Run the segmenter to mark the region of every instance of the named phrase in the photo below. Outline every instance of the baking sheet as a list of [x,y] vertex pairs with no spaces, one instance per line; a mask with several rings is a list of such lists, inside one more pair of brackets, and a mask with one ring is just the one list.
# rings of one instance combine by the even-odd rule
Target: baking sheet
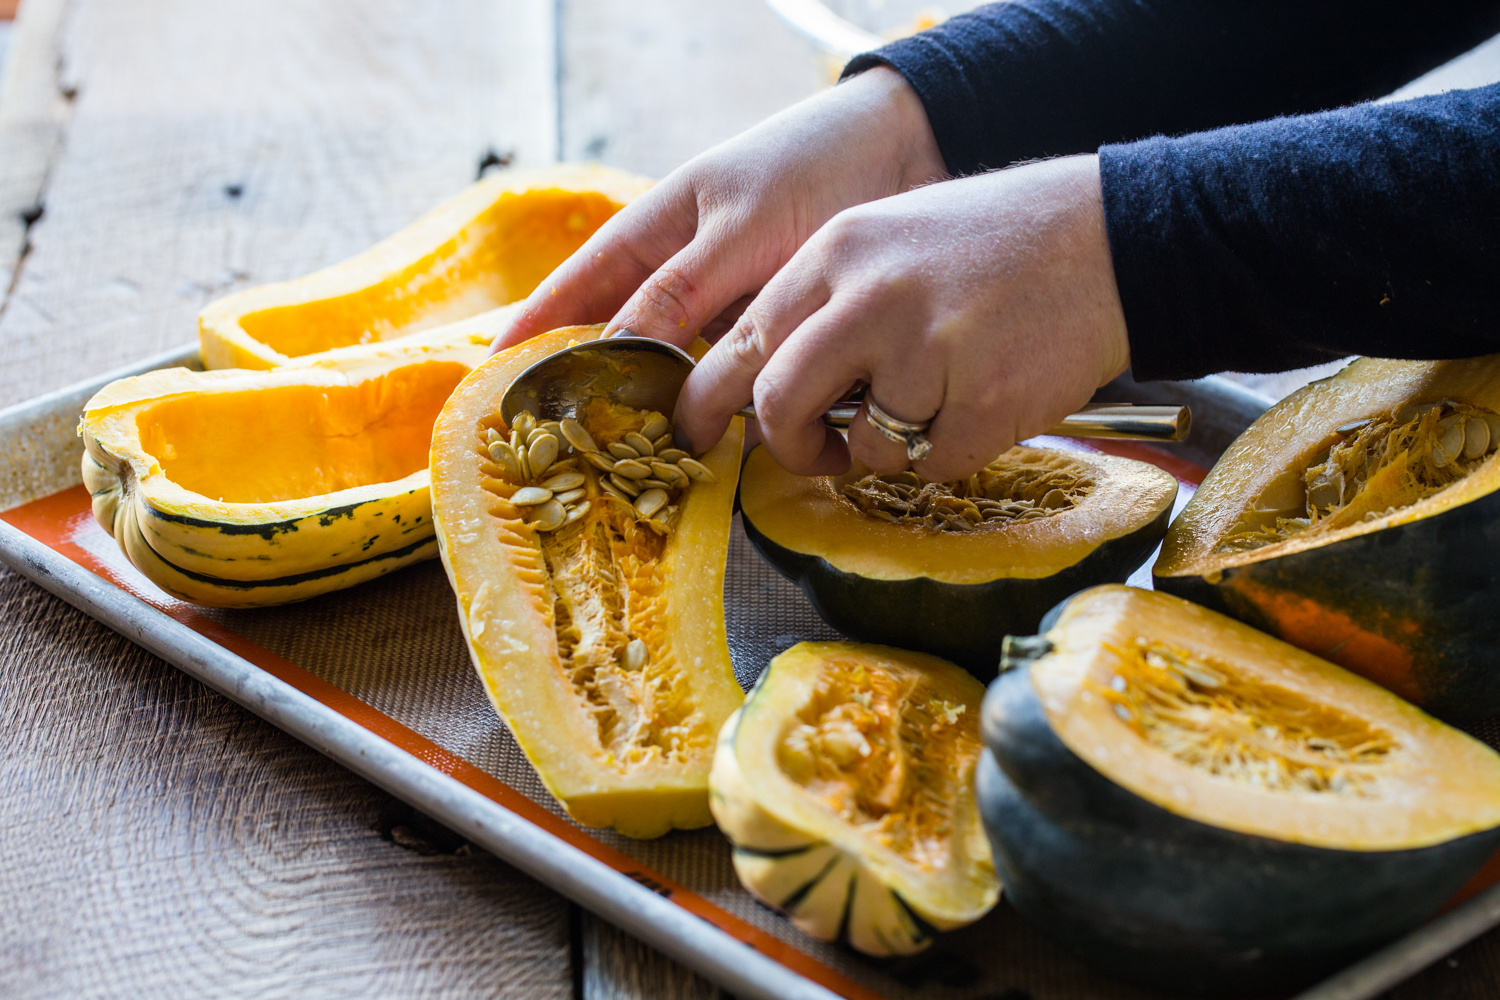
[[[0,529],[0,558],[268,718],[458,829],[462,833],[744,996],[828,996],[980,1000],[1019,991],[1035,1000],[1153,996],[1102,977],[1067,956],[1003,905],[972,927],[944,936],[931,951],[911,958],[876,961],[805,936],[738,887],[725,840],[712,828],[643,842],[577,826],[557,807],[492,709],[471,668],[441,565],[431,561],[356,588],[283,608],[244,610],[202,609],[174,600],[139,575],[93,520],[77,472],[76,414],[94,389],[112,375],[0,413]],[[747,686],[773,654],[802,639],[836,637],[795,589],[755,556],[736,522],[726,575],[726,624],[737,676]],[[1097,443],[1106,450],[1153,458],[1187,482],[1202,472],[1190,459],[1209,460],[1264,404],[1228,383],[1206,380],[1166,390],[1194,404],[1198,427],[1192,449],[1174,456],[1130,443]],[[1381,990],[1430,950],[1429,962],[1484,928],[1485,904],[1500,911],[1500,897],[1491,891],[1382,954],[1385,965],[1329,985],[1322,997],[1356,1000]],[[149,360],[136,371],[196,361],[186,349]],[[1124,384],[1110,388],[1115,398],[1147,399],[1162,389]],[[1500,745],[1500,726],[1489,725],[1475,734]],[[1144,571],[1131,582],[1150,584]]]

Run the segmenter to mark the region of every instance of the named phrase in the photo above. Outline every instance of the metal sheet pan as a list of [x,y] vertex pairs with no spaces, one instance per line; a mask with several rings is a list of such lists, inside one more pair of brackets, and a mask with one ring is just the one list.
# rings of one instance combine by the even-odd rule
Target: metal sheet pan
[[[988,969],[961,991],[805,938],[748,899],[715,858],[727,853],[711,831],[642,845],[585,831],[563,818],[537,783],[516,768],[517,751],[480,698],[482,721],[455,726],[413,707],[422,698],[393,697],[336,664],[301,665],[275,648],[277,631],[263,617],[205,612],[171,600],[131,573],[106,536],[90,527],[78,471],[77,419],[83,405],[98,388],[115,378],[164,367],[198,367],[194,345],[0,412],[0,561],[230,698],[629,932],[743,997],[795,998],[994,995],[1005,971]],[[1500,887],[1493,887],[1306,993],[1298,1000],[1361,1000],[1376,994],[1500,922]],[[1100,398],[1189,402],[1195,409],[1195,437],[1178,459],[1205,465],[1269,403],[1231,381],[1212,378],[1196,382],[1152,385],[1121,380],[1103,390]],[[766,601],[780,610],[749,630],[731,634],[740,679],[751,679],[767,651],[826,632],[796,595],[756,564],[743,566],[732,596],[736,602]],[[407,614],[441,617],[412,603],[413,588],[424,588],[432,610],[442,607],[446,584],[429,568],[391,583],[387,593],[374,583],[342,593],[339,605],[302,605],[290,615],[335,616],[391,598]],[[457,669],[451,676],[433,668],[395,684],[440,691],[435,712],[462,715],[467,658],[425,640],[410,655]],[[674,871],[673,852],[706,857]]]

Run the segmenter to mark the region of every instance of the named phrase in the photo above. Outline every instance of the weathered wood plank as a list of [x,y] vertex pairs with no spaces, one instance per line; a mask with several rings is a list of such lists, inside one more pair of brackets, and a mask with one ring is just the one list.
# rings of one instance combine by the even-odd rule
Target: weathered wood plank
[[727,996],[716,986],[610,924],[584,911],[581,915],[582,923],[581,957],[583,961],[582,1000],[719,1000]]
[[716,0],[710,5],[693,0],[641,0],[626,4],[613,0],[561,0],[562,151],[566,159],[590,159],[660,177],[697,153],[753,125],[830,82],[824,61],[809,44],[780,22],[761,0]]
[[[66,7],[53,57],[23,36],[11,52],[14,65],[60,66],[56,80],[38,70],[26,73],[28,101],[15,112],[32,121],[60,90],[72,93],[65,143],[54,158],[44,138],[31,138],[27,155],[48,163],[35,201],[47,209],[26,235],[30,247],[0,311],[0,407],[194,338],[196,313],[205,302],[233,288],[299,275],[359,251],[472,180],[487,150],[513,155],[515,164],[550,162],[556,153],[555,52],[552,5],[538,0],[462,0],[416,5],[395,0],[226,0],[208,5],[190,0],[28,0],[19,31],[26,36],[33,2],[48,10]],[[14,233],[0,229],[0,254],[16,258]],[[27,200],[21,191],[0,208]]]
[[562,998],[572,996],[566,903],[549,890],[488,855],[463,848],[457,837],[7,570],[0,574],[0,850],[0,995],[11,998],[344,996]]

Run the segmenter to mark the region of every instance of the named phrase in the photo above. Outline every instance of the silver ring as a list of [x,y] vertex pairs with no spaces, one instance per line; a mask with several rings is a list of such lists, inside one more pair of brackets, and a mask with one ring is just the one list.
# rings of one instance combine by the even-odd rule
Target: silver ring
[[868,393],[865,398],[866,410],[866,421],[879,433],[888,440],[905,447],[908,460],[913,462],[925,459],[931,450],[931,443],[924,436],[924,432],[930,428],[932,420],[917,422],[906,422],[893,417],[878,406]]

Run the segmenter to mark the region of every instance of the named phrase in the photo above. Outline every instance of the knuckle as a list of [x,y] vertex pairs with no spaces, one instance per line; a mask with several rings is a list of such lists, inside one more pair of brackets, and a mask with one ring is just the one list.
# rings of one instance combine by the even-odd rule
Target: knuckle
[[688,328],[694,322],[694,306],[699,296],[699,286],[687,271],[669,266],[663,266],[641,287],[640,292],[643,309],[656,314],[674,329],[681,330]]

